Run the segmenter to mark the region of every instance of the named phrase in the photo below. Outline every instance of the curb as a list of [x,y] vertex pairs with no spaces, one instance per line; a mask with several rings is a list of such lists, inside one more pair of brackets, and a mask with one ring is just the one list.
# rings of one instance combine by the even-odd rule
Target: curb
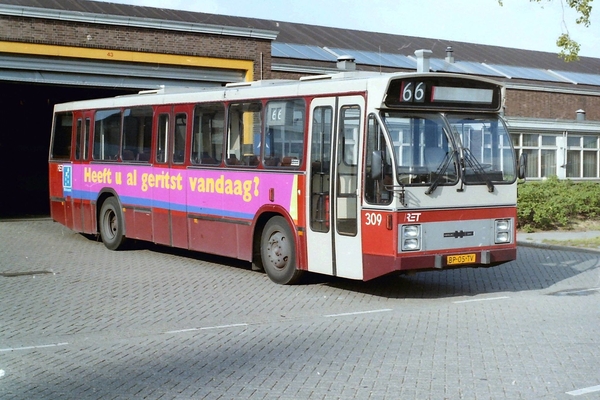
[[548,244],[532,241],[517,241],[517,246],[538,248],[542,249],[551,250],[568,251],[572,251],[592,253],[596,253],[596,254],[600,253],[600,249],[595,249],[582,247],[568,246],[564,245]]

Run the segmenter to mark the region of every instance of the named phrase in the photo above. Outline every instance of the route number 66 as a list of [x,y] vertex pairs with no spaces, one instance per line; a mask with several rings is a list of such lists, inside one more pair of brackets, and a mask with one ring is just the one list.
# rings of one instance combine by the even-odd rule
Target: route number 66
[[378,213],[366,213],[365,215],[366,221],[366,225],[369,226],[380,226],[382,221],[382,215]]
[[426,86],[424,82],[403,82],[402,89],[402,102],[424,102],[425,98],[425,90]]

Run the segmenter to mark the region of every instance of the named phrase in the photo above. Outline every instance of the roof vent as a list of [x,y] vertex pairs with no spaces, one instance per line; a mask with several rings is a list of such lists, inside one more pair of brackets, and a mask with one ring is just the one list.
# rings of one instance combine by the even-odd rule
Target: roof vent
[[432,54],[431,50],[420,49],[422,50],[417,50],[413,53],[416,55],[417,59],[417,72],[429,72],[430,68],[430,59]]
[[453,50],[451,46],[448,46],[446,49],[446,55],[445,60],[446,62],[451,64],[454,63]]
[[586,112],[582,109],[580,109],[576,111],[576,121],[585,121],[586,117]]
[[337,68],[340,70],[348,71],[352,71],[356,70],[356,67],[355,58],[349,55],[342,55],[337,58]]

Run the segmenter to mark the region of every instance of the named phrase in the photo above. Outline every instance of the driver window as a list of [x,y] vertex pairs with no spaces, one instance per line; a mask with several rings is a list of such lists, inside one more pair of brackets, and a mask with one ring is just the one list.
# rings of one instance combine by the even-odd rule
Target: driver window
[[[394,184],[391,157],[391,152],[386,143],[384,133],[374,115],[372,114],[368,118],[367,139],[367,146],[365,176],[365,198],[368,203],[386,205],[391,203],[393,197],[391,190]],[[377,163],[381,163],[381,171],[377,171],[378,168]]]

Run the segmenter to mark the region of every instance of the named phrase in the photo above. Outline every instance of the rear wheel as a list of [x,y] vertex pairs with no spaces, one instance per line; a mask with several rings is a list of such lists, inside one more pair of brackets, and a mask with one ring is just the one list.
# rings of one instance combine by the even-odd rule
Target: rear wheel
[[304,271],[296,269],[296,253],[294,236],[287,222],[283,217],[278,216],[270,219],[265,226],[261,239],[261,254],[262,266],[271,280],[279,284],[294,284],[300,279]]
[[122,212],[118,202],[113,196],[105,200],[102,206],[99,217],[99,228],[102,240],[106,247],[111,250],[116,250],[121,249],[125,241],[124,228],[124,220]]

